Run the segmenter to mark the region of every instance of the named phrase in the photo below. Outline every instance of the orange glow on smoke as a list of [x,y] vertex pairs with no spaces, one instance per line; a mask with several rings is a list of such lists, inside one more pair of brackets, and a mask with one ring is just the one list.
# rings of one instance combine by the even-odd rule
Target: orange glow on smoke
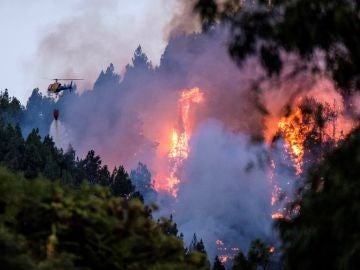
[[167,157],[169,161],[169,171],[167,176],[165,176],[166,182],[161,185],[156,185],[156,190],[163,190],[167,191],[171,194],[176,197],[177,193],[177,187],[180,182],[180,180],[177,174],[184,160],[188,157],[190,149],[189,148],[189,142],[192,132],[192,125],[190,117],[190,112],[192,104],[198,104],[204,101],[204,95],[198,87],[190,89],[183,90],[178,100],[179,120],[177,124],[174,124],[172,129],[169,135],[169,143]]

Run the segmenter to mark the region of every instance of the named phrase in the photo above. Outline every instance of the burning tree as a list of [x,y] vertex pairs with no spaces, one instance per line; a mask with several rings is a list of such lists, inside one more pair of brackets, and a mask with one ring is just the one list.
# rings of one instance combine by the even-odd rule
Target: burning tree
[[[338,144],[344,139],[344,133],[341,125],[343,124],[339,110],[336,107],[336,102],[332,105],[326,103],[322,103],[313,98],[304,98],[291,110],[284,116],[280,120],[278,124],[278,131],[273,142],[273,148],[270,166],[269,178],[273,187],[271,204],[273,208],[272,219],[279,219],[287,218],[286,209],[286,204],[290,203],[292,199],[293,187],[300,186],[307,176],[309,169],[322,161],[325,155],[335,149]],[[289,178],[299,180],[290,182]],[[281,144],[277,144],[278,140]]]
[[343,138],[343,130],[337,130],[337,122],[338,112],[336,106],[331,106],[330,104],[317,102],[315,98],[305,98],[291,111],[281,118],[278,125],[279,129],[278,134],[274,139],[283,138],[285,142],[285,147],[290,155],[295,167],[297,176],[298,175],[302,174],[305,169],[314,163],[322,160],[324,154],[328,152],[335,147],[338,141]]
[[278,220],[277,224],[280,234],[286,269],[358,269],[360,265],[360,254],[359,241],[360,223],[359,219],[360,191],[359,181],[360,173],[359,155],[360,147],[360,130],[357,129],[341,142],[337,148],[330,153],[326,154],[321,162],[310,170],[309,176],[305,183],[297,192],[297,198],[288,209],[290,218]]

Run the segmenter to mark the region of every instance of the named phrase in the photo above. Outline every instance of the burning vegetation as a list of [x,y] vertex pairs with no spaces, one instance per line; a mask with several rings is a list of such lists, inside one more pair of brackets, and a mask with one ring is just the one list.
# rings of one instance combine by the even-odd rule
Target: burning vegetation
[[342,116],[343,112],[336,106],[336,99],[333,104],[317,102],[316,97],[310,98],[300,98],[298,104],[279,120],[278,127],[278,133],[276,138],[282,138],[285,143],[285,148],[292,160],[295,170],[296,175],[301,175],[304,171],[304,167],[307,168],[306,164],[310,165],[321,160],[326,153],[337,145],[339,140],[343,139],[352,129],[353,121]]
[[[176,9],[185,9],[169,25],[171,37],[158,65],[154,66],[139,46],[129,64],[117,75],[112,64],[97,78],[92,90],[70,94],[57,81],[47,90],[60,96],[55,100],[34,90],[25,107],[5,92],[0,94],[0,165],[10,169],[0,168],[0,245],[4,252],[0,254],[0,264],[9,269],[59,268],[104,269],[210,269],[209,256],[216,259],[213,269],[222,270],[231,263],[233,269],[360,269],[359,230],[360,129],[355,129],[359,120],[360,56],[359,1],[345,0],[241,1],[226,0],[212,1],[184,1]],[[98,17],[113,11],[112,4],[105,7],[98,2],[72,18],[80,22],[79,35],[60,35],[71,24],[61,23],[43,39],[38,51],[52,62],[43,59],[41,66],[48,69],[65,62],[53,59],[81,59],[80,55],[90,56],[81,66],[93,79],[93,56],[115,53],[113,28],[86,37],[88,23],[114,23]],[[203,25],[202,31],[193,34],[177,36],[178,31],[192,32],[185,26],[193,21],[189,16],[195,7]],[[161,212],[157,221],[153,217],[153,201],[160,205]],[[186,237],[195,233],[189,248],[185,248]],[[282,265],[274,268],[271,261],[274,256]],[[174,28],[175,21],[186,18],[183,25]],[[204,240],[196,241],[195,232],[200,233]],[[65,73],[77,69],[67,66]],[[137,163],[139,168],[128,173]],[[270,229],[275,224],[277,234]]]
[[167,182],[166,186],[158,186],[157,189],[163,189],[169,192],[176,197],[177,193],[178,185],[180,183],[180,179],[177,175],[181,167],[182,163],[188,156],[190,150],[189,147],[189,141],[191,137],[192,131],[192,124],[190,117],[190,111],[192,106],[198,104],[202,103],[204,99],[204,95],[198,87],[182,91],[178,101],[179,119],[177,127],[174,127],[171,134],[171,143],[169,148],[168,156],[170,165],[169,174],[167,178]]
[[[320,163],[324,158],[326,154],[335,149],[339,142],[344,139],[347,134],[351,132],[355,123],[350,119],[345,118],[335,99],[332,105],[326,102],[322,103],[317,101],[316,97],[299,98],[295,105],[285,116],[281,117],[278,123],[278,131],[274,139],[273,144],[282,139],[283,141],[283,147],[285,153],[280,160],[271,159],[270,166],[269,178],[273,188],[271,203],[274,209],[272,215],[272,219],[287,219],[289,218],[285,213],[288,209],[284,206],[293,200],[284,190],[284,186],[280,185],[277,179],[277,169],[287,162],[286,159],[290,157],[290,165],[294,170],[294,178],[301,182],[307,175],[308,169]],[[293,186],[299,185],[299,183],[292,183],[288,180],[285,185]],[[291,214],[298,213],[299,209],[297,206]]]

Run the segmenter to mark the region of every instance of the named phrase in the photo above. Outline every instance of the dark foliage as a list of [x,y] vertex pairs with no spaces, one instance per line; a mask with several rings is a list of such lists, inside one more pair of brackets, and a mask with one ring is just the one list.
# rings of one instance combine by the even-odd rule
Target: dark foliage
[[[62,149],[57,149],[54,142],[48,134],[42,139],[39,128],[33,129],[24,140],[21,129],[18,124],[14,125],[16,117],[23,114],[22,110],[15,98],[9,98],[7,91],[0,95],[1,114],[0,115],[0,165],[5,166],[14,171],[20,171],[24,172],[24,176],[29,179],[33,179],[40,175],[40,174],[51,180],[58,180],[74,187],[78,187],[82,181],[86,181],[92,185],[100,185],[110,187],[113,195],[128,198],[135,196],[142,199],[142,195],[139,192],[135,193],[135,188],[128,174],[122,166],[110,173],[106,165],[102,166],[101,158],[91,149],[85,158],[80,160],[76,159],[75,151],[71,147],[64,153]],[[34,99],[39,100],[43,97],[35,90],[28,103],[31,105]],[[28,106],[27,110],[36,110],[32,106]],[[149,182],[149,186],[145,186],[148,192],[151,187]],[[26,115],[31,112],[24,111]]]
[[139,161],[138,166],[136,169],[131,171],[130,176],[131,179],[134,185],[136,190],[143,196],[146,203],[151,203],[156,201],[156,198],[157,194],[155,190],[153,180],[152,182],[151,174],[146,165],[140,162]]
[[223,264],[221,262],[218,256],[216,256],[214,260],[214,264],[213,265],[212,270],[225,270],[225,268]]
[[271,255],[272,255],[270,247],[260,240],[256,239],[256,240],[252,241],[250,248],[246,257],[243,252],[240,251],[234,259],[232,270],[253,270],[260,269],[267,270],[269,265]]
[[[242,63],[245,58],[250,55],[260,55],[263,65],[270,75],[279,73],[282,68],[281,51],[291,52],[300,55],[304,61],[311,60],[317,50],[321,50],[325,56],[326,69],[341,88],[345,96],[350,94],[352,90],[360,89],[360,54],[358,49],[360,45],[360,6],[359,1],[351,0],[297,0],[289,1],[285,0],[275,1],[264,0],[256,1],[238,1],[228,0],[219,2],[198,0],[195,8],[202,17],[203,24],[206,26],[217,20],[224,20],[230,22],[233,34],[229,49],[231,55],[238,63]],[[319,70],[312,61],[309,66],[314,71]]]
[[23,115],[23,109],[19,101],[19,100],[14,97],[10,98],[7,88],[6,90],[0,92],[0,117],[1,121],[15,125],[15,124],[19,123]]
[[82,185],[76,190],[58,183],[39,178],[28,181],[18,174],[14,174],[0,166],[0,200],[1,208],[0,231],[0,261],[2,269],[136,269],[209,269],[204,255],[195,251],[190,255],[185,253],[182,242],[178,237],[163,233],[161,223],[154,222],[151,218],[149,209],[136,199],[129,200],[113,197],[107,188],[99,187],[92,187],[87,184]]
[[48,134],[50,125],[53,120],[53,111],[55,108],[55,101],[50,97],[41,94],[41,93],[37,87],[33,91],[27,102],[25,110],[23,112],[23,116],[19,124],[21,124],[24,136],[26,136],[31,132],[33,128],[37,128],[39,130],[39,134],[43,137]]
[[298,199],[290,206],[288,218],[280,220],[277,225],[283,243],[284,259],[287,269],[358,269],[360,265],[360,250],[359,243],[360,221],[359,217],[360,193],[359,171],[360,131],[359,129],[354,132],[334,151],[326,156],[321,164],[313,168],[306,183],[298,192]]

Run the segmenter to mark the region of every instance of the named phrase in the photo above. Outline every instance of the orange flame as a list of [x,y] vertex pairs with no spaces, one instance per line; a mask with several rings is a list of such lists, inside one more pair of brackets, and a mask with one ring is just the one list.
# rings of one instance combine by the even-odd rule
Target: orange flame
[[307,134],[311,131],[311,126],[304,124],[303,117],[301,110],[298,106],[294,113],[288,116],[281,118],[278,124],[278,127],[285,140],[286,147],[290,152],[296,171],[297,176],[302,173],[303,160],[304,152],[304,143],[306,139]]
[[273,213],[272,215],[272,219],[284,219],[284,215],[281,213]]
[[192,132],[192,126],[189,117],[191,106],[193,104],[198,104],[204,101],[204,95],[199,88],[196,87],[191,89],[187,89],[182,92],[178,101],[179,113],[179,122],[177,126],[173,127],[170,136],[170,142],[168,154],[169,161],[170,163],[169,174],[166,178],[166,186],[158,187],[158,189],[163,189],[167,191],[171,194],[176,197],[180,180],[177,174],[179,169],[184,161],[188,156],[190,151],[189,146],[189,142]]
[[[290,115],[280,118],[277,125],[278,129],[285,141],[285,149],[289,154],[295,168],[296,175],[302,175],[304,165],[305,143],[311,132],[317,129],[315,115],[306,115],[300,107],[302,100],[300,97],[298,104]],[[342,109],[336,106],[336,100],[331,108],[328,103],[321,103],[324,107],[324,117],[325,124],[321,130],[316,130],[319,132],[321,140],[336,143],[353,129],[354,125],[353,121],[344,117]],[[271,202],[272,207],[273,206],[278,203],[282,190],[275,180],[274,170],[276,166],[275,162],[271,160],[269,176],[270,182],[273,187]],[[281,212],[286,209],[277,209],[272,215],[272,219],[279,219],[288,218]]]

